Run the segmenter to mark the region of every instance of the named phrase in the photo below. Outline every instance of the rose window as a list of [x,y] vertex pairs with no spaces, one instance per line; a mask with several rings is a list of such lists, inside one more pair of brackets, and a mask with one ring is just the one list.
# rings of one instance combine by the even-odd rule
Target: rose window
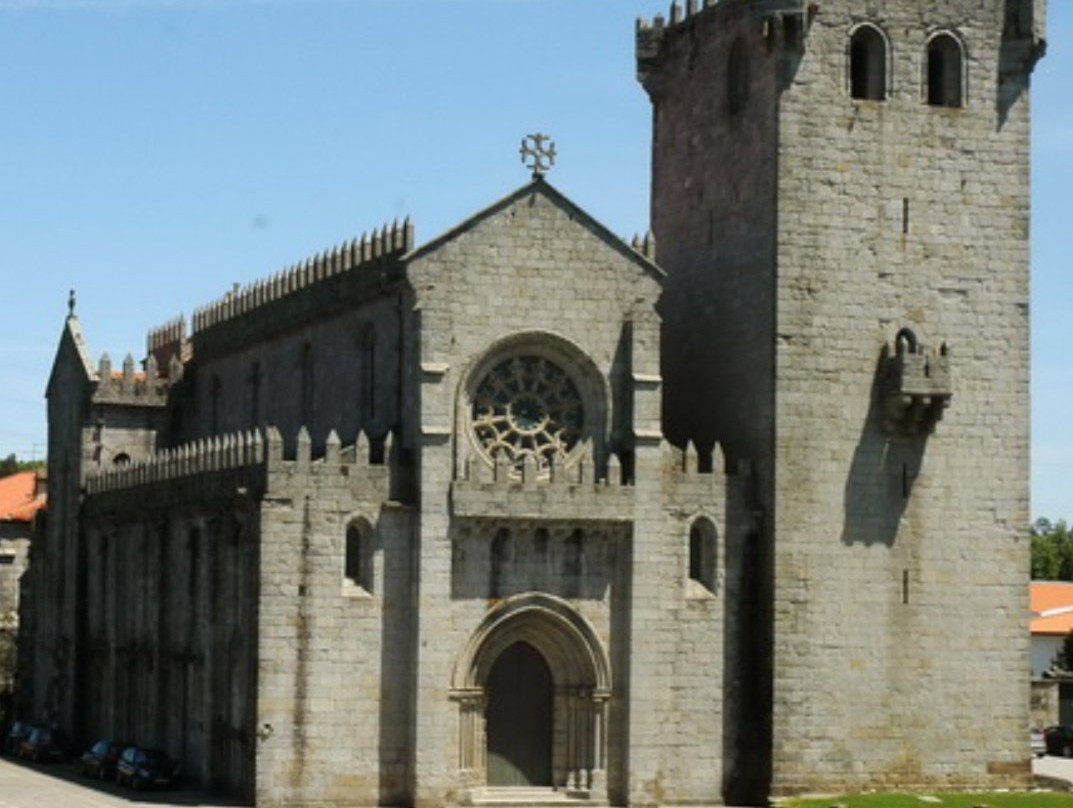
[[534,457],[538,469],[545,470],[553,460],[561,460],[578,443],[584,424],[584,411],[582,401],[575,384],[561,368],[546,359],[536,356],[517,356],[502,361],[495,365],[479,384],[474,397],[472,411],[472,427],[478,442],[489,457],[494,458],[502,452],[516,469],[521,467],[527,457]]

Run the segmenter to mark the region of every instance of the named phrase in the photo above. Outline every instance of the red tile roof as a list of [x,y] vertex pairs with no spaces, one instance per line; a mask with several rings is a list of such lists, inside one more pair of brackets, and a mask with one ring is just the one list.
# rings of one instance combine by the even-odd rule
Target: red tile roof
[[1073,582],[1031,581],[1030,593],[1032,619],[1030,625],[1031,634],[1066,635],[1073,627]]
[[0,521],[30,522],[36,513],[46,505],[46,497],[44,493],[34,496],[37,485],[37,471],[28,470],[0,478]]

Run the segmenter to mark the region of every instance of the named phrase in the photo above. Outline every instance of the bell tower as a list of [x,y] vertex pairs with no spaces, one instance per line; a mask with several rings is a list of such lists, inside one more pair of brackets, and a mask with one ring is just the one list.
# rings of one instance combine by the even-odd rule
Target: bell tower
[[637,68],[653,109],[651,217],[659,264],[668,272],[662,303],[665,431],[674,443],[709,447],[718,439],[727,455],[753,461],[766,522],[741,588],[757,599],[731,610],[733,670],[752,683],[737,705],[727,704],[727,798],[877,787],[993,787],[1026,784],[1031,775],[1023,729],[1028,725],[1027,602],[1029,435],[1029,77],[1044,48],[1044,0],[822,0],[692,0],[637,26]]

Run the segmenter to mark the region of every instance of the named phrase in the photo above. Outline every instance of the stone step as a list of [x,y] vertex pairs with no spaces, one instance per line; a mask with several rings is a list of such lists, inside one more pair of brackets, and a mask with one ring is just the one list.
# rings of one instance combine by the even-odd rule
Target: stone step
[[566,806],[597,805],[601,804],[590,799],[586,792],[580,792],[527,786],[517,787],[494,787],[481,789],[471,794],[471,803],[482,808],[492,808],[496,806],[505,806],[509,808],[516,808],[520,806]]

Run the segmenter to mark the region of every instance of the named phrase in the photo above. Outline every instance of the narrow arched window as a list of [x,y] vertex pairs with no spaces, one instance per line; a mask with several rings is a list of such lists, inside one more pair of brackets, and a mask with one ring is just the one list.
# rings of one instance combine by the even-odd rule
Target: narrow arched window
[[710,592],[714,592],[716,588],[718,566],[717,559],[717,536],[715,527],[706,517],[695,520],[690,530],[689,547],[689,578],[703,586]]
[[509,570],[511,547],[511,532],[505,528],[499,528],[494,536],[491,547],[491,556],[489,586],[489,597],[501,597],[506,594],[505,585],[505,579]]
[[210,393],[211,397],[210,402],[210,426],[212,434],[218,434],[221,427],[221,411],[222,383],[218,375],[212,378]]
[[356,519],[347,525],[344,568],[344,575],[347,582],[369,593],[373,592],[373,560],[371,528],[363,519]]
[[732,45],[727,62],[726,88],[727,92],[727,110],[732,116],[739,113],[744,109],[748,99],[749,87],[749,72],[747,55],[743,40],[739,37]]
[[301,424],[311,429],[313,425],[315,381],[314,376],[314,358],[313,349],[311,343],[304,343],[301,350],[300,367],[300,416]]
[[850,65],[849,75],[851,96],[856,99],[884,101],[887,96],[887,46],[885,38],[874,26],[862,25],[855,30],[851,36],[849,57]]
[[360,364],[359,398],[362,427],[368,430],[376,415],[376,338],[375,329],[371,324],[363,329],[359,340]]
[[250,422],[251,426],[259,426],[261,421],[261,367],[260,362],[255,361],[251,367],[249,377],[250,411]]
[[949,34],[944,33],[934,36],[928,43],[926,64],[927,76],[927,103],[932,106],[951,107],[960,107],[963,103],[963,57],[961,45],[957,38]]

